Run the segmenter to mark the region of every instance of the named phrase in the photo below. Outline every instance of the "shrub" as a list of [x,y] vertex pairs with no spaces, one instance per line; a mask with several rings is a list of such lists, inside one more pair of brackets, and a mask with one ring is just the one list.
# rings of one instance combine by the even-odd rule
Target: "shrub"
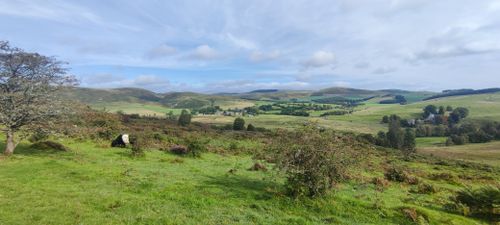
[[240,131],[245,130],[245,123],[244,119],[238,117],[238,118],[235,119],[233,125],[233,130],[235,130]]
[[247,170],[254,171],[267,171],[267,167],[265,165],[258,162],[256,162],[252,167]]
[[187,152],[189,152],[187,147],[182,145],[175,145],[170,148],[170,152],[174,153],[172,154],[181,155],[185,155],[189,153]]
[[389,186],[389,181],[384,178],[380,177],[376,177],[372,179],[371,183],[375,185],[377,189],[378,190],[382,190],[388,186]]
[[251,124],[250,123],[247,127],[247,131],[256,131],[256,128]]
[[192,138],[194,137],[187,139],[187,143],[188,153],[193,157],[200,157],[202,153],[206,151],[206,142],[202,141],[198,138]]
[[31,148],[40,150],[44,150],[61,151],[70,151],[70,149],[62,144],[52,141],[44,141],[42,142],[38,142],[31,145]]
[[393,167],[389,169],[384,173],[385,178],[390,181],[403,182],[413,185],[418,184],[419,182],[418,178],[415,177],[410,175],[408,172],[400,168]]
[[132,144],[132,149],[131,155],[134,157],[141,157],[145,155],[146,154],[144,151],[145,143],[144,138],[140,137],[136,135],[132,135],[131,137],[130,135],[130,144]]
[[337,182],[344,180],[348,178],[347,173],[351,166],[356,163],[361,153],[357,147],[360,143],[350,136],[338,136],[332,131],[322,131],[312,124],[296,131],[290,132],[279,130],[264,153],[267,158],[275,162],[275,168],[286,174],[286,187],[291,195],[295,197],[304,196],[311,197],[321,195],[328,191]]
[[411,192],[421,194],[427,194],[436,193],[437,191],[437,189],[431,184],[427,183],[423,183],[417,186],[417,187],[410,190]]
[[500,218],[500,187],[487,186],[476,189],[464,189],[458,192],[452,199],[454,203],[454,209],[465,215],[469,214],[475,216],[487,218],[494,221],[498,221]]

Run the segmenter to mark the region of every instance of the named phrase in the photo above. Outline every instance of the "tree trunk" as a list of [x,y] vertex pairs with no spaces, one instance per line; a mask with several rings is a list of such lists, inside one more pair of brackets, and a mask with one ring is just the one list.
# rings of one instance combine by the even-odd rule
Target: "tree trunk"
[[16,146],[16,144],[14,138],[14,132],[10,131],[7,131],[6,134],[6,145],[4,153],[6,155],[12,155]]

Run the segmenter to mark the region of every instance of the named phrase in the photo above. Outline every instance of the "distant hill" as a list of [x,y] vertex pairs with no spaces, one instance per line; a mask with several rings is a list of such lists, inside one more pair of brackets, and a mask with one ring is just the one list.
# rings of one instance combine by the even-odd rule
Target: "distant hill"
[[114,102],[158,102],[162,99],[161,95],[147,90],[136,88],[128,88],[106,89],[77,88],[73,88],[63,94],[70,99],[74,99],[87,104],[99,103]]
[[312,98],[320,102],[326,101],[320,99],[331,99],[337,101],[361,101],[368,100],[374,98],[388,98],[392,97],[396,95],[401,95],[405,97],[409,103],[421,101],[426,98],[436,94],[432,92],[416,91],[411,91],[395,89],[373,90],[360,89],[340,87],[333,87],[320,90],[311,94]]
[[472,89],[466,89],[448,90],[444,90],[442,93],[428,97],[422,100],[428,100],[446,97],[456,96],[471,95],[484,94],[500,92],[500,88],[489,88],[487,89],[480,89],[476,90]]

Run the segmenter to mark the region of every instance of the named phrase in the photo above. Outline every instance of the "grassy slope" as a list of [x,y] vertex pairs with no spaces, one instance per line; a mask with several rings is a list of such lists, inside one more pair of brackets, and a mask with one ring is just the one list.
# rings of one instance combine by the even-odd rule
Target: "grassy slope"
[[[428,181],[444,190],[432,195],[410,194],[408,185],[394,183],[383,192],[378,192],[369,181],[371,176],[381,176],[379,165],[390,159],[381,155],[362,167],[372,167],[354,182],[340,185],[335,191],[325,197],[311,200],[295,201],[280,194],[281,181],[269,173],[246,171],[253,164],[249,156],[226,156],[206,154],[200,159],[182,158],[183,163],[175,163],[176,156],[157,151],[149,151],[145,158],[133,159],[128,156],[128,150],[99,148],[89,143],[71,143],[72,153],[39,153],[22,144],[14,157],[0,160],[0,220],[0,224],[201,224],[255,224],[413,224],[401,214],[401,208],[412,207],[429,219],[432,224],[486,224],[480,221],[444,212],[440,204],[450,196],[448,190],[458,189],[462,185],[445,183],[440,181]],[[413,162],[401,162],[416,170],[416,174],[447,171],[453,173],[478,172],[452,167]],[[464,181],[465,184],[478,185],[477,181]],[[236,169],[236,174],[227,173],[231,169]]]

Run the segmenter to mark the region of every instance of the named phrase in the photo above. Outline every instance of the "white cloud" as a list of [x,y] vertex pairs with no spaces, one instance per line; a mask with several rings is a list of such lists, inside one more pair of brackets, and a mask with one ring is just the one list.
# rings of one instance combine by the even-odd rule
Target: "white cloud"
[[317,67],[322,67],[335,64],[336,59],[335,54],[331,52],[323,51],[316,51],[310,58],[303,62],[303,64],[306,68]]
[[189,58],[197,60],[212,60],[218,57],[219,56],[216,50],[211,47],[207,45],[199,45],[189,56]]

